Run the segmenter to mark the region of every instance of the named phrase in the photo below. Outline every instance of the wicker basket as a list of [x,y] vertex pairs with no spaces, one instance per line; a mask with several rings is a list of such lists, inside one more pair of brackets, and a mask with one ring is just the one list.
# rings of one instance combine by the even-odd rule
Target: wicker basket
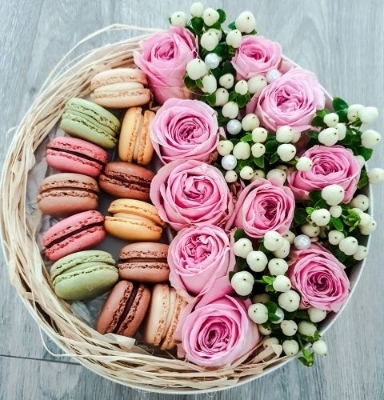
[[[39,326],[65,353],[57,356],[71,356],[95,373],[121,384],[140,389],[165,393],[199,393],[224,389],[250,381],[274,370],[291,360],[277,355],[270,350],[258,349],[253,356],[232,366],[211,371],[175,358],[172,354],[162,353],[134,344],[134,340],[116,335],[101,335],[75,314],[73,307],[56,297],[50,285],[50,278],[42,258],[37,236],[42,224],[42,214],[32,206],[39,181],[31,179],[39,169],[47,170],[43,159],[48,135],[53,131],[60,118],[66,101],[73,97],[86,97],[90,92],[90,79],[102,69],[133,65],[132,53],[147,34],[117,43],[104,46],[77,58],[70,59],[72,51],[87,40],[106,31],[139,29],[120,25],[113,25],[88,37],[71,50],[49,76],[28,112],[17,129],[2,172],[1,231],[10,280]],[[363,262],[352,268],[350,276],[352,291],[356,285],[363,269]],[[336,318],[335,314],[328,317],[320,329],[323,334]]]

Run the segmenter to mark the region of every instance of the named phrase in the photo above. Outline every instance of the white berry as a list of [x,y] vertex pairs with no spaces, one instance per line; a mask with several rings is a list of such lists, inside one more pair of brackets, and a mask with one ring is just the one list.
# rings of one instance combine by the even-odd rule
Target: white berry
[[260,127],[256,127],[258,128],[253,129],[252,134],[252,138],[253,142],[258,143],[262,143],[266,141],[268,135],[268,131],[264,128]]
[[317,237],[320,233],[320,227],[318,226],[314,226],[313,224],[307,223],[309,224],[303,224],[300,228],[301,232],[311,238],[313,238]]
[[237,294],[241,296],[247,296],[252,292],[254,281],[254,279],[251,273],[247,271],[241,271],[234,274],[231,280],[231,285]]
[[328,234],[328,239],[331,245],[337,245],[344,239],[345,235],[342,232],[335,230],[331,230]]
[[312,167],[312,162],[310,158],[303,156],[299,158],[296,164],[296,169],[299,171],[310,171]]
[[311,215],[311,220],[317,225],[321,227],[324,226],[328,225],[328,224],[330,221],[331,216],[329,211],[328,210],[323,208],[323,209],[314,210]]
[[288,339],[283,341],[282,346],[284,352],[287,356],[291,356],[292,357],[298,354],[299,350],[299,345],[297,341],[292,339]]
[[360,261],[364,259],[368,255],[368,251],[367,247],[360,245],[359,245],[356,252],[353,254],[353,258],[358,261]]
[[235,92],[241,95],[245,95],[248,91],[248,89],[247,82],[245,80],[241,80],[236,83],[234,88]]
[[221,106],[225,105],[228,101],[229,97],[229,95],[228,91],[224,88],[220,88],[216,90],[215,95],[216,97],[215,106]]
[[227,103],[222,107],[222,115],[227,118],[234,119],[236,118],[239,112],[239,108],[236,102],[232,101],[231,101]]
[[298,332],[303,335],[311,337],[314,336],[315,333],[317,329],[316,325],[314,323],[306,321],[300,321],[298,325]]
[[193,59],[187,63],[186,70],[187,73],[190,79],[195,80],[201,79],[204,76],[208,73],[208,69],[205,63],[200,59],[195,58],[197,59]]
[[370,129],[364,131],[361,136],[362,145],[367,148],[371,149],[375,147],[381,140],[381,136],[377,131]]
[[384,169],[380,168],[373,168],[368,171],[368,175],[369,183],[372,184],[376,184],[380,183],[384,181]]
[[187,17],[185,13],[180,11],[178,12],[173,13],[170,19],[171,21],[171,25],[177,27],[185,27],[187,23]]
[[283,244],[283,237],[276,231],[269,231],[265,233],[264,238],[264,246],[265,246],[267,250],[272,251],[278,250]]
[[337,130],[334,128],[327,128],[323,130],[318,134],[318,141],[328,147],[335,145],[339,139],[339,135]]
[[211,8],[206,8],[204,11],[202,16],[205,24],[208,26],[211,26],[216,23],[219,19],[219,13],[215,10]]
[[234,146],[233,151],[233,155],[239,160],[244,160],[248,159],[251,155],[251,148],[248,142],[239,142]]
[[264,292],[265,293],[259,293],[253,296],[252,301],[252,303],[265,303],[271,300],[271,298],[269,294]]
[[229,134],[236,135],[241,132],[242,127],[241,122],[237,119],[232,119],[227,123],[226,128]]
[[203,86],[201,90],[205,93],[211,94],[215,92],[217,88],[217,83],[216,78],[212,75],[205,75],[202,79],[202,84]]
[[295,157],[296,153],[296,148],[294,145],[290,144],[280,144],[277,149],[277,153],[282,161],[286,162],[290,161]]
[[237,29],[234,29],[227,34],[226,39],[226,43],[230,46],[234,48],[238,48],[240,45],[242,40],[242,36],[241,32]]
[[278,168],[268,171],[266,178],[272,182],[273,181],[278,182],[282,185],[285,183],[287,176],[286,172],[280,169],[276,169]]
[[276,140],[281,143],[288,143],[292,140],[294,132],[292,128],[288,126],[282,126],[278,128],[276,132]]
[[326,355],[327,353],[327,344],[321,339],[318,340],[312,344],[312,348],[315,354],[322,355]]
[[364,213],[359,214],[360,219],[359,226],[359,227],[363,227],[367,225],[371,222],[372,218],[368,213],[362,212]]
[[237,173],[233,170],[227,170],[225,174],[225,178],[226,182],[231,183],[233,183],[237,181],[238,177]]
[[353,255],[357,250],[358,246],[358,242],[356,238],[351,236],[348,236],[346,237],[340,241],[339,245],[338,245],[340,250],[347,255]]
[[347,119],[351,122],[355,122],[358,118],[358,114],[360,110],[364,108],[364,106],[360,104],[353,104],[348,107],[347,114]]
[[337,205],[343,201],[345,193],[344,189],[340,185],[334,184],[327,186],[323,188],[321,192],[321,196],[326,202],[329,206]]
[[366,195],[362,194],[359,194],[352,199],[351,203],[350,203],[352,207],[355,207],[360,209],[363,211],[369,210],[368,209],[370,205],[370,201],[369,199]]
[[264,304],[260,303],[256,303],[251,305],[250,305],[248,309],[248,315],[251,320],[257,324],[262,324],[268,321],[268,310],[266,306]]
[[252,155],[256,158],[258,158],[264,155],[266,150],[265,146],[261,143],[256,143],[252,145],[251,149]]
[[360,119],[361,122],[365,124],[371,124],[376,121],[379,115],[379,110],[375,107],[365,107],[359,110],[358,111],[358,115]]
[[375,231],[377,227],[377,224],[375,220],[371,219],[371,221],[369,224],[362,227],[360,227],[360,233],[364,235],[369,235]]
[[253,250],[252,242],[247,238],[241,238],[235,242],[233,246],[233,251],[235,255],[242,258],[246,258],[249,252]]
[[289,312],[291,312],[295,311],[299,308],[300,302],[300,295],[295,291],[291,289],[279,295],[278,299],[278,303],[280,307]]
[[231,141],[227,140],[222,140],[220,141],[219,142],[217,148],[218,153],[222,156],[224,156],[230,154],[234,147],[233,143]]
[[262,335],[266,336],[271,334],[272,332],[273,331],[269,328],[265,328],[263,325],[259,324],[257,326],[260,333]]
[[281,275],[281,276],[285,274],[288,269],[288,265],[286,261],[284,259],[280,258],[272,258],[272,259],[268,261],[268,268],[271,274],[272,275],[276,276]]
[[294,233],[292,231],[288,230],[283,236],[284,238],[288,240],[288,242],[292,245],[294,242],[295,237],[296,237]]
[[308,310],[308,314],[311,322],[316,323],[320,322],[326,318],[327,312],[324,310],[319,309],[314,307],[310,307]]
[[345,138],[347,129],[345,124],[343,123],[339,123],[334,126],[338,133],[338,140],[340,141],[344,139]]
[[228,73],[223,75],[219,78],[219,84],[226,89],[231,89],[234,84],[234,77],[232,74]]
[[335,218],[339,218],[341,216],[342,212],[342,207],[339,205],[334,205],[330,207],[329,211],[331,216]]
[[246,131],[253,131],[254,129],[259,127],[260,123],[259,119],[256,114],[250,113],[243,118],[241,122],[243,130]]
[[265,77],[261,75],[256,75],[248,80],[247,82],[248,88],[249,93],[252,95],[256,94],[260,94],[263,89],[267,86],[267,82]]
[[328,113],[330,114],[326,114],[323,119],[324,123],[329,127],[334,127],[338,124],[339,120],[339,116],[335,113]]
[[274,280],[272,285],[275,291],[280,292],[285,292],[291,289],[291,284],[290,280],[287,276],[283,275],[277,275]]
[[288,240],[283,237],[283,243],[281,247],[274,251],[273,250],[273,255],[278,258],[285,258],[289,255],[290,251],[290,244]]
[[248,265],[251,270],[256,272],[260,272],[264,271],[268,263],[268,259],[265,254],[261,251],[257,250],[252,250],[247,254],[246,259]]
[[250,180],[252,179],[254,175],[254,171],[252,167],[248,166],[245,166],[241,169],[240,174],[241,179],[246,180]]
[[275,337],[268,337],[270,338],[265,338],[262,342],[263,348],[265,348],[269,347],[273,345],[277,345],[279,344],[279,340]]
[[292,320],[283,320],[280,325],[280,327],[282,331],[283,334],[287,336],[292,336],[296,334],[298,327],[296,322]]
[[256,29],[256,21],[252,13],[248,11],[244,11],[236,18],[235,22],[235,26],[240,32],[249,33]]
[[254,176],[251,180],[251,182],[256,181],[254,180],[265,178],[265,172],[262,170],[255,170],[254,172]]
[[192,4],[190,8],[190,12],[193,17],[201,17],[203,16],[204,8],[203,4],[200,2],[196,2]]

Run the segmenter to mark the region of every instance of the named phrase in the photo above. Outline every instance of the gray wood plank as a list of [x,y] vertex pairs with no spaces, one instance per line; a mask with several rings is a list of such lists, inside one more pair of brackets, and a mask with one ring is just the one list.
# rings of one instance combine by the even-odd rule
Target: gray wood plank
[[[384,105],[382,93],[384,87],[382,42],[384,34],[384,3],[380,0],[371,0],[369,4],[355,0],[343,2],[291,0],[287,2],[272,2],[265,0],[254,2],[240,0],[236,2],[210,1],[207,6],[225,8],[231,21],[239,12],[249,8],[256,15],[259,32],[281,43],[285,54],[303,66],[314,71],[321,82],[331,93],[345,98],[349,102],[380,106],[382,114],[373,128],[383,132],[384,120]],[[140,0],[107,2],[100,0],[85,2],[70,0],[56,0],[36,1],[18,0],[9,3],[4,0],[0,2],[0,15],[6,15],[0,26],[1,49],[0,70],[2,74],[0,85],[0,129],[2,135],[21,119],[45,78],[56,63],[77,41],[94,31],[115,22],[119,22],[151,27],[166,27],[168,15],[177,10],[187,11],[192,1],[144,2]],[[325,336],[330,353],[309,370],[294,361],[276,372],[238,388],[219,393],[214,397],[222,399],[244,398],[259,399],[374,400],[384,398],[384,359],[384,344],[380,334],[384,329],[384,315],[381,307],[384,302],[382,255],[384,220],[380,204],[384,194],[384,187],[374,187],[374,196],[379,227],[373,236],[372,247],[364,274],[347,308]],[[42,347],[37,327],[8,281],[3,264],[0,277],[0,356],[0,398],[13,399],[36,398],[49,399],[137,398],[164,399],[170,396],[137,392],[108,381],[87,370],[72,360],[68,363],[56,362]],[[85,50],[123,38],[121,33],[93,39]],[[370,166],[380,166],[384,157],[384,148],[379,148]],[[0,148],[0,160],[4,160],[8,139]],[[187,397],[201,399],[207,396],[197,395]],[[175,399],[184,399],[188,396],[174,396]]]

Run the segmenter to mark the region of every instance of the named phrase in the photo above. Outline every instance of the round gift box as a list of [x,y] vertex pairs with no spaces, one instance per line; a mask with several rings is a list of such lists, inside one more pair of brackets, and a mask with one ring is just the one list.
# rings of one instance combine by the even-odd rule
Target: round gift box
[[[51,287],[48,271],[41,256],[41,244],[38,239],[38,233],[42,228],[42,213],[33,206],[40,181],[36,179],[37,172],[45,173],[44,153],[48,137],[59,121],[66,102],[71,97],[87,97],[90,92],[90,79],[99,71],[109,68],[133,66],[132,52],[138,49],[140,41],[146,38],[147,34],[96,49],[79,58],[69,60],[67,55],[50,75],[17,129],[3,167],[1,186],[1,231],[4,254],[7,260],[10,279],[27,308],[39,326],[62,350],[66,356],[70,356],[95,373],[118,383],[142,390],[179,394],[203,393],[220,390],[246,383],[273,371],[295,358],[279,357],[260,348],[255,355],[243,363],[217,370],[210,371],[179,359],[167,353],[145,348],[131,339],[112,334],[102,335],[97,332],[76,313],[71,305],[57,298]],[[351,297],[364,268],[364,262],[359,262],[350,269]],[[338,314],[330,314],[321,325],[321,335],[334,323]],[[117,29],[131,29],[123,26],[113,26],[102,30]],[[329,104],[332,97],[324,90]],[[365,245],[369,247],[369,237]],[[373,199],[369,189],[368,196]],[[370,213],[374,212],[371,204]]]

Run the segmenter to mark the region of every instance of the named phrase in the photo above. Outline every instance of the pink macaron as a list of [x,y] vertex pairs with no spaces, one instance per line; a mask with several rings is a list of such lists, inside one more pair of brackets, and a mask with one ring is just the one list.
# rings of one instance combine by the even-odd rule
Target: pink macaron
[[47,146],[46,155],[46,162],[53,168],[63,172],[74,172],[84,174],[93,177],[97,177],[99,176],[107,161],[107,152],[102,148],[85,140],[71,137],[57,137],[50,142]]
[[55,261],[69,254],[94,247],[106,237],[106,232],[104,228],[104,217],[99,211],[93,210],[78,213],[66,218],[55,224],[44,233],[43,238],[43,244],[45,247],[45,255],[50,261]]

